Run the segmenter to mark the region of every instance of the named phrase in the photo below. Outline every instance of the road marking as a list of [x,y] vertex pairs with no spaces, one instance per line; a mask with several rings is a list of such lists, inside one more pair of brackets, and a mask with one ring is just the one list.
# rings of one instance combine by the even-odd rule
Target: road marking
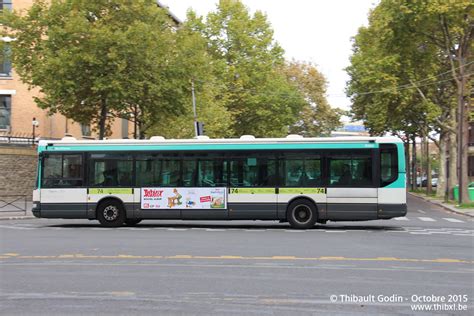
[[8,253],[10,254],[3,254],[2,259],[14,260],[25,259],[103,259],[173,259],[224,260],[257,260],[280,261],[284,260],[291,261],[353,261],[394,262],[418,262],[441,263],[463,263],[474,264],[474,261],[462,259],[448,258],[423,259],[417,258],[378,257],[366,258],[359,258],[339,256],[302,257],[282,255],[278,256],[244,256],[226,255],[210,256],[176,255],[167,256],[157,255],[131,255],[127,254],[109,255],[95,255],[73,254],[45,255],[23,255]]
[[428,217],[418,217],[420,220],[428,222],[432,222],[436,221],[435,219]]
[[418,209],[417,211],[423,214],[426,214],[426,212]]
[[[376,271],[399,272],[399,268],[390,267],[386,268],[368,267],[359,267],[352,265],[335,265],[331,264],[305,265],[277,265],[272,263],[262,264],[250,263],[252,264],[244,264],[218,263],[214,264],[196,263],[173,263],[151,262],[98,262],[94,263],[88,262],[68,262],[64,261],[58,262],[24,262],[2,263],[2,266],[76,266],[113,267],[119,266],[124,267],[182,267],[186,269],[190,267],[197,268],[205,268],[218,269],[225,268],[236,269],[284,269],[293,270],[297,269],[302,270],[340,270],[369,271],[371,272]],[[452,269],[427,269],[424,267],[413,267],[411,270],[407,268],[402,271],[407,272],[423,273],[466,274],[472,275],[474,270],[458,268],[454,270]],[[25,294],[22,294],[21,298],[25,298]]]
[[406,217],[398,217],[393,219],[396,219],[394,220],[402,221],[406,221],[410,220]]
[[425,235],[431,235],[431,232],[410,232],[410,234]]
[[464,221],[458,219],[452,218],[442,218],[445,220],[451,222],[460,223],[464,223]]

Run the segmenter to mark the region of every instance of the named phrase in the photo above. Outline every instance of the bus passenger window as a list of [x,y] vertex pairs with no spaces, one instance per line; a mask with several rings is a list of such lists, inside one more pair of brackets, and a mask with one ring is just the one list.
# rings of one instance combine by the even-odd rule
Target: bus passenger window
[[303,159],[299,159],[285,158],[285,171],[283,175],[285,180],[284,181],[284,186],[291,187],[312,187],[321,185],[321,161],[319,157],[307,157]]
[[372,161],[370,152],[363,152],[359,153],[335,154],[329,157],[329,186],[356,187],[360,186],[365,187],[372,185]]
[[192,187],[196,186],[196,177],[197,173],[196,164],[197,161],[193,159],[194,160],[190,160],[186,159],[184,160],[183,161],[183,186],[188,187]]
[[124,187],[128,187],[132,186],[133,174],[133,161],[130,155],[114,154],[91,154],[89,170],[90,174],[90,186],[94,187],[115,187],[119,186]]
[[44,167],[42,184],[44,188],[53,187],[66,187],[83,186],[82,165],[82,155],[78,154],[59,154],[57,155],[47,155],[44,159]]
[[162,186],[169,187],[176,186],[180,186],[181,178],[180,171],[181,173],[180,166],[180,160],[176,159],[172,159],[174,160],[163,160],[162,163],[163,168],[162,169],[160,177],[161,182],[160,180]]
[[152,155],[148,157],[137,157],[136,162],[136,180],[137,186],[142,187],[150,187],[158,185],[158,179],[157,175],[159,168],[159,161],[155,159]]
[[392,144],[380,144],[380,183],[382,187],[387,185],[395,181],[398,177],[398,166],[397,149],[396,145]]

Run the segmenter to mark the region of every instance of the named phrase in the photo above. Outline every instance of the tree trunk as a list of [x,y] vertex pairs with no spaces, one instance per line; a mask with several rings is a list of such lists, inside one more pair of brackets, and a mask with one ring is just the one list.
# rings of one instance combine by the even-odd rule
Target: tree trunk
[[417,167],[416,162],[416,135],[413,135],[412,138],[412,179],[412,190],[416,189],[417,172],[416,167]]
[[448,147],[449,153],[449,164],[448,171],[449,175],[448,180],[448,199],[450,200],[454,200],[454,188],[457,184],[458,182],[457,171],[457,139],[456,134],[450,132],[449,137],[449,143]]
[[101,107],[99,121],[99,138],[100,140],[104,139],[106,130],[107,110],[107,102],[105,98],[102,98],[101,101]]
[[431,163],[430,154],[429,141],[427,137],[425,137],[425,141],[426,149],[425,153],[426,157],[426,164],[427,184],[427,195],[430,195],[432,191],[432,184],[431,179],[432,181],[431,168]]
[[458,106],[459,122],[458,120],[459,127],[458,138],[459,136],[458,151],[458,169],[459,191],[459,204],[465,203],[469,203],[468,184],[468,144],[469,140],[468,137],[469,115],[469,108],[465,105],[467,105],[466,99],[467,99],[464,95],[464,88],[466,84],[464,74],[464,67],[460,67],[460,78],[461,76],[460,84],[461,86],[458,92]]
[[419,183],[420,191],[422,188],[423,177],[426,171],[425,166],[424,160],[424,156],[425,152],[424,147],[425,146],[424,137],[420,137],[420,143],[419,160],[420,162],[418,167],[420,171],[420,176],[419,174],[420,180],[420,185]]
[[137,119],[138,115],[138,107],[136,104],[134,107],[134,118],[133,122],[134,126],[134,130],[133,134],[134,139],[138,139],[138,123]]
[[440,197],[446,195],[446,187],[447,183],[446,179],[447,175],[447,139],[447,133],[443,132],[440,133],[439,148],[439,160],[440,160],[439,164],[438,183],[436,193],[436,195]]

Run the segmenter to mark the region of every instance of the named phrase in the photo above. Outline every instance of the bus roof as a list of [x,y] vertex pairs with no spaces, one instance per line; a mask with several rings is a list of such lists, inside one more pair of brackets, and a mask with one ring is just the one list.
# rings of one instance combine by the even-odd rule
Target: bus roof
[[262,148],[277,149],[279,145],[285,148],[289,148],[293,145],[297,148],[306,148],[306,145],[312,144],[327,148],[348,147],[358,147],[365,144],[373,144],[373,147],[378,147],[377,143],[399,143],[403,142],[399,138],[393,137],[329,137],[307,138],[296,135],[289,135],[284,138],[256,138],[250,135],[245,135],[239,138],[213,139],[206,136],[201,136],[191,139],[166,139],[162,137],[152,137],[146,140],[126,139],[92,140],[77,140],[72,137],[66,137],[61,140],[40,140],[38,148],[39,152],[45,151],[94,150],[103,149],[101,150],[127,149],[131,150],[136,148],[146,149],[161,148],[170,150],[175,148],[176,150],[183,149],[186,145],[190,145],[190,149],[213,149],[222,145],[235,145],[227,148],[230,149],[246,149],[245,146],[248,145],[248,149],[256,149],[256,146],[262,145]]

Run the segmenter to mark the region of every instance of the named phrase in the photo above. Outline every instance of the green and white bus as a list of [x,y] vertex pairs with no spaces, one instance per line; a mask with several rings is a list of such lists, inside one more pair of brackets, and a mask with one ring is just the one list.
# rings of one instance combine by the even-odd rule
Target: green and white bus
[[144,219],[221,220],[275,220],[289,223],[294,228],[305,229],[328,221],[359,221],[394,218],[406,215],[406,181],[403,143],[397,138],[369,137],[305,138],[292,134],[284,138],[257,138],[247,135],[237,139],[211,139],[202,135],[194,139],[165,139],[159,136],[146,140],[77,140],[70,137],[57,141],[40,141],[38,148],[39,154],[38,180],[33,195],[33,214],[37,217],[99,220],[102,225],[111,227],[136,224]]

